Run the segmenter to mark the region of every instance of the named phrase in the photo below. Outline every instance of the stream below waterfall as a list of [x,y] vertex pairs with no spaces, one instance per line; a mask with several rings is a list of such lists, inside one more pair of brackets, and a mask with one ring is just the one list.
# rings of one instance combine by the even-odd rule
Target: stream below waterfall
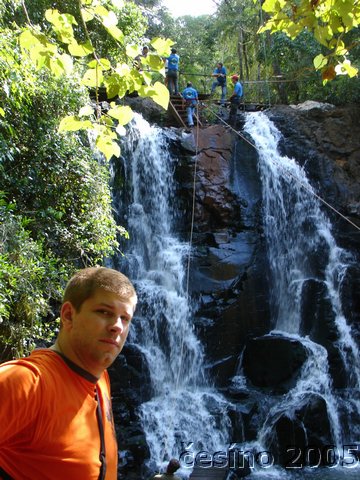
[[[341,296],[342,280],[353,259],[350,253],[337,246],[324,207],[316,196],[303,168],[293,159],[281,155],[277,149],[281,134],[264,113],[247,114],[244,130],[258,151],[258,169],[262,186],[263,223],[267,244],[270,272],[269,286],[273,330],[266,336],[286,339],[299,343],[307,355],[295,384],[281,395],[271,395],[252,386],[240,363],[237,373],[231,381],[233,389],[243,392],[259,406],[255,417],[257,438],[248,440],[234,430],[230,414],[236,407],[223,392],[216,390],[205,368],[206,353],[193,325],[192,319],[196,306],[186,290],[190,247],[177,233],[176,190],[174,175],[176,163],[168,148],[172,132],[151,125],[136,113],[122,150],[125,164],[125,181],[131,186],[126,205],[114,204],[115,210],[126,219],[130,236],[121,263],[135,285],[139,299],[139,305],[129,338],[145,356],[150,372],[153,394],[151,399],[141,405],[138,412],[145,434],[150,454],[149,466],[154,470],[162,468],[171,457],[195,459],[198,452],[206,452],[204,465],[214,464],[214,453],[225,452],[222,460],[230,447],[247,454],[252,472],[249,478],[264,479],[308,479],[333,480],[360,478],[360,397],[359,393],[360,377],[359,351],[343,312]],[[307,408],[309,399],[320,401],[325,407],[329,425],[329,445],[310,444],[298,445],[289,438],[287,462],[281,466],[275,463],[272,449],[276,442],[275,427],[285,418],[298,421],[299,410]],[[342,387],[334,385],[335,368],[329,365],[329,351],[326,344],[319,344],[306,315],[307,294],[314,285],[323,293],[335,333],[336,359],[346,377]],[[179,474],[187,478],[193,463],[184,461]],[[299,421],[305,440],[309,434]],[[232,444],[234,438],[241,438],[241,442]]]

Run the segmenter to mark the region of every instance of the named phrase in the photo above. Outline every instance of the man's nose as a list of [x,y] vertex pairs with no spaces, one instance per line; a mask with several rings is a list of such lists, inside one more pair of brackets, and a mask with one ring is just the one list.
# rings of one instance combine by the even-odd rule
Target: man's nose
[[117,332],[121,334],[123,332],[124,328],[124,325],[121,316],[118,316],[117,318],[116,316],[110,327],[111,331]]

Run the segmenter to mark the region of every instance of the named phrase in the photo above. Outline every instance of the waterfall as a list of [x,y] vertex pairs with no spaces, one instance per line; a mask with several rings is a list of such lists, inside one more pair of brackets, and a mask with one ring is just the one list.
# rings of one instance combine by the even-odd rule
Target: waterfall
[[[345,272],[354,260],[349,253],[337,245],[332,232],[331,224],[326,214],[326,208],[316,195],[306,175],[305,169],[297,164],[295,159],[279,154],[278,144],[282,134],[264,113],[254,113],[246,116],[245,131],[251,136],[259,154],[258,167],[262,183],[264,227],[267,241],[272,290],[271,301],[274,330],[269,334],[289,337],[301,341],[308,353],[308,358],[303,366],[296,386],[280,399],[269,401],[259,431],[258,440],[261,445],[269,438],[274,421],[285,412],[291,419],[295,409],[299,408],[308,394],[316,393],[325,400],[333,438],[340,453],[345,442],[357,442],[360,434],[359,423],[360,400],[359,396],[360,376],[359,350],[343,313],[340,293]],[[335,388],[329,370],[328,349],[310,339],[310,335],[304,332],[304,304],[309,284],[320,285],[336,335],[334,345],[344,366],[346,388]],[[340,475],[330,478],[344,478]]]
[[151,455],[151,462],[159,467],[171,457],[178,457],[185,447],[192,443],[201,449],[213,452],[224,446],[228,441],[230,422],[227,414],[228,402],[210,386],[204,371],[204,351],[192,325],[192,306],[185,289],[187,260],[189,253],[189,245],[179,239],[176,233],[175,215],[176,211],[175,184],[173,178],[175,159],[171,158],[168,148],[169,139],[165,130],[150,125],[137,113],[130,126],[126,141],[122,148],[125,165],[126,184],[132,186],[126,214],[130,237],[125,254],[130,276],[135,284],[140,303],[129,339],[138,345],[148,362],[154,395],[151,400],[141,405],[139,412]]

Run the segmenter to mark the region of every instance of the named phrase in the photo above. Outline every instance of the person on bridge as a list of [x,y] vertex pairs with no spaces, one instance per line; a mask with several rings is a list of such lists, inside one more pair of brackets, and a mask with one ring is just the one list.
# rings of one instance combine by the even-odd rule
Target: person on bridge
[[175,48],[172,48],[170,56],[166,59],[167,61],[167,67],[166,82],[170,95],[178,95],[179,93],[178,81],[179,65],[180,58]]
[[234,89],[232,94],[229,99],[230,104],[230,108],[229,119],[228,121],[229,125],[234,126],[236,125],[237,113],[238,108],[240,105],[241,98],[243,94],[243,89],[241,84],[239,81],[239,76],[235,74],[230,77],[234,86]]
[[212,84],[211,91],[211,95],[213,95],[217,87],[220,86],[222,91],[220,103],[223,105],[225,104],[225,100],[227,92],[226,81],[226,73],[227,75],[226,69],[221,62],[219,62],[216,67],[211,76],[216,78],[216,79]]
[[103,267],[89,267],[79,271],[71,278],[66,287],[60,312],[60,330],[53,346],[34,350],[29,357],[7,362],[0,365],[0,478],[16,480],[91,480],[117,480],[118,451],[111,405],[110,381],[107,370],[121,351],[128,335],[137,300],[136,292],[128,278],[118,271]]
[[187,82],[187,87],[183,90],[182,94],[183,102],[183,107],[186,107],[187,113],[187,118],[188,126],[193,128],[194,124],[193,116],[198,100],[198,94],[197,90],[193,87],[191,82]]
[[180,468],[180,464],[178,460],[174,458],[170,460],[165,473],[155,475],[152,480],[181,480],[181,478],[173,474]]

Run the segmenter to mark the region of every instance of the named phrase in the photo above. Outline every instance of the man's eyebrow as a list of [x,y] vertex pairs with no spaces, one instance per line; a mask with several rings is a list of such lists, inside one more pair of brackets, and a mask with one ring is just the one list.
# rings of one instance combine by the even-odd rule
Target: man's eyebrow
[[106,307],[112,309],[116,308],[113,306],[115,305],[108,304],[105,302],[100,302],[94,306],[97,307]]

